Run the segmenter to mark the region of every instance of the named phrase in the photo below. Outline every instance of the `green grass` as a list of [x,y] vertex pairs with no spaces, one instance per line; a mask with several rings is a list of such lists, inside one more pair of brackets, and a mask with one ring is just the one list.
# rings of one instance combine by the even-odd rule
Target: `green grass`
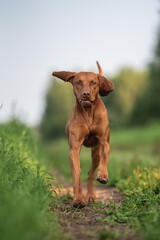
[[160,143],[160,123],[156,123],[154,124],[142,127],[136,127],[128,129],[122,129],[114,131],[115,130],[111,131],[111,144],[115,145],[120,146],[132,145],[133,143],[137,145],[138,144],[145,144],[153,142],[156,143]]
[[31,131],[22,124],[15,120],[9,123],[0,125],[0,239],[7,240],[11,239],[16,240],[24,239],[22,240],[58,239],[62,239],[55,218],[54,213],[49,210],[49,205],[53,199],[50,191],[50,187],[49,183],[52,179],[45,168],[42,164],[45,155],[33,136]]
[[[159,159],[160,151],[160,126],[156,125],[147,127],[115,131],[111,131],[111,150],[109,160],[109,172],[110,180],[109,185],[114,186],[121,180],[128,178],[132,173],[134,168],[138,166],[151,168],[155,167],[160,166],[160,157]],[[61,139],[48,143],[47,144],[47,149],[50,154],[50,166],[56,167],[65,177],[68,182],[72,180],[69,162],[69,149],[68,144],[66,139]],[[87,179],[88,172],[91,166],[91,152],[90,148],[82,147],[80,158],[81,170],[81,177],[82,181],[86,181]]]
[[126,224],[127,227],[132,226],[132,229],[138,233],[138,235],[142,237],[142,239],[154,240],[158,240],[160,235],[160,228],[159,230],[160,222],[160,169],[156,168],[156,169],[149,170],[146,168],[142,168],[138,167],[128,179],[122,183],[118,185],[121,190],[126,194],[126,198],[120,206],[112,202],[106,206],[103,206],[103,210],[105,214],[104,220],[109,224]]
[[[105,221],[110,223],[119,224],[125,223],[128,227],[130,226],[141,235],[143,239],[147,239],[158,240],[160,235],[160,189],[160,125],[152,125],[141,128],[126,129],[111,131],[111,151],[109,159],[109,171],[110,181],[108,185],[117,187],[126,194],[126,199],[121,206],[111,203],[103,209],[106,213]],[[52,142],[48,144],[47,148],[50,153],[50,164],[58,169],[65,177],[67,182],[72,180],[69,162],[69,150],[67,141],[63,139],[61,140]],[[81,177],[82,181],[86,181],[89,168],[90,170],[91,162],[90,149],[83,148],[81,152]]]
[[[57,200],[51,195],[49,183],[57,184],[47,170],[46,165],[58,169],[59,173],[62,174],[67,182],[72,181],[69,160],[69,150],[67,140],[63,139],[51,142],[47,144],[48,155],[44,154],[43,146],[39,144],[33,135],[30,129],[17,121],[13,121],[9,123],[0,125],[0,239],[6,240],[10,239],[17,240],[22,239],[26,240],[31,239],[64,239],[59,230],[54,212],[50,211],[50,203]],[[126,194],[126,198],[122,205],[119,206],[113,203],[101,206],[105,214],[104,220],[109,223],[118,224],[125,224],[129,227],[131,226],[145,239],[152,239],[158,240],[160,235],[159,224],[160,226],[160,129],[160,125],[152,125],[148,127],[111,131],[111,152],[109,160],[109,171],[110,181],[108,185],[117,187]],[[82,181],[86,181],[88,171],[91,165],[91,156],[90,149],[83,148],[81,152],[81,175]],[[109,233],[103,231],[103,239],[107,238]],[[49,161],[47,159],[49,154]],[[93,209],[95,208],[93,203]]]

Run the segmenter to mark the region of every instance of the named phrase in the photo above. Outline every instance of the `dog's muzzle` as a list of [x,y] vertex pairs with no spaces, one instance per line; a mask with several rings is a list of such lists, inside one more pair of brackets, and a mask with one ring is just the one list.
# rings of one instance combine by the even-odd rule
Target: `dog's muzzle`
[[93,102],[87,99],[80,99],[79,102],[83,107],[87,107],[91,106],[92,103]]

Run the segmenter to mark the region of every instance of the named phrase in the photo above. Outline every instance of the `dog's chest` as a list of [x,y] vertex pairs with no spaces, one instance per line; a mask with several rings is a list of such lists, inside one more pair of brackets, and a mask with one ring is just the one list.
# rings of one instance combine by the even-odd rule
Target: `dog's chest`
[[98,144],[98,140],[95,136],[90,133],[85,139],[83,143],[84,146],[87,147],[92,147],[97,145]]
[[93,126],[94,119],[93,112],[91,112],[83,111],[82,114],[82,118],[84,122],[85,126],[86,125],[89,129],[92,124]]

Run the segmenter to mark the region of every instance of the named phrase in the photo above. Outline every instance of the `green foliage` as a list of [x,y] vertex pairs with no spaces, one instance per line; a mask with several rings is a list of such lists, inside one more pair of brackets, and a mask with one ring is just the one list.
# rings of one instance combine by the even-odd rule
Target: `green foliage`
[[118,185],[121,190],[126,194],[126,200],[121,204],[123,205],[117,206],[116,204],[110,203],[107,207],[105,220],[111,222],[109,221],[114,221],[120,223],[127,223],[135,227],[145,239],[159,239],[160,231],[159,227],[160,223],[160,169],[154,169],[150,170],[146,168],[142,168],[138,167],[137,169],[133,170],[133,175],[124,182]]
[[[160,168],[154,168],[151,170],[150,170],[147,168],[142,168],[138,166],[137,168],[133,170],[133,174],[129,177],[128,177],[127,181],[123,182],[122,182],[118,185],[120,189],[121,189],[127,194],[132,194],[130,193],[137,194],[144,194],[147,190],[147,192],[151,192],[157,194],[159,194],[160,180]],[[128,187],[129,185],[129,189]]]
[[110,96],[102,99],[104,102],[109,112],[110,125],[116,127],[122,126],[127,124],[129,120],[133,110],[134,109],[137,98],[139,98],[145,89],[147,84],[147,75],[146,71],[138,71],[132,68],[126,67],[127,68],[123,68],[114,76],[110,79],[114,82],[115,88],[114,92],[109,95]]
[[15,240],[24,239],[53,239],[53,237],[60,239],[55,220],[54,214],[49,211],[49,205],[52,199],[49,182],[51,177],[41,163],[42,161],[42,152],[37,145],[31,131],[22,124],[15,120],[7,124],[0,125],[0,199],[0,239],[6,240],[11,239]]
[[157,120],[158,119],[159,121],[160,117],[160,100],[159,96],[160,86],[160,28],[159,26],[157,37],[157,42],[155,47],[155,51],[153,60],[150,63],[148,67],[148,85],[146,89],[142,95],[138,97],[132,116],[135,120],[134,124],[142,124]]
[[42,135],[43,138],[47,140],[50,139],[64,136],[65,134],[65,126],[69,118],[70,113],[73,105],[74,100],[74,96],[73,92],[72,87],[69,83],[61,83],[59,79],[59,81],[55,80],[53,80],[50,87],[49,88],[46,98],[46,105],[41,124],[40,128]]

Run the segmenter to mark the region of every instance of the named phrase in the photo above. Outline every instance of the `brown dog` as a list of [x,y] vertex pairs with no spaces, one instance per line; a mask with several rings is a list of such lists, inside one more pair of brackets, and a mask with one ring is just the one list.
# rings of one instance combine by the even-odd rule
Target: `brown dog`
[[99,167],[97,173],[97,179],[100,183],[104,184],[108,182],[109,178],[107,169],[108,165],[108,160],[110,149],[109,143],[110,135],[108,113],[102,101],[98,95],[99,94],[102,96],[106,96],[114,90],[114,86],[112,82],[107,79],[103,76],[102,70],[98,62],[97,63],[99,70],[99,74],[95,74],[91,72],[78,72],[80,73],[63,71],[57,72],[53,72],[52,75],[57,77],[67,82],[72,83],[74,92],[76,99],[75,103],[72,110],[71,115],[66,127],[66,136],[67,134],[70,150],[70,163],[73,180],[74,200],[74,207],[81,207],[85,206],[85,200],[82,191],[82,187],[80,179],[80,161],[79,156],[82,145],[87,147],[91,147],[92,155],[92,165],[90,170],[88,174],[88,180],[87,185],[88,189],[87,196],[87,202],[92,202],[95,196],[94,195],[93,186],[95,171],[99,163]]

